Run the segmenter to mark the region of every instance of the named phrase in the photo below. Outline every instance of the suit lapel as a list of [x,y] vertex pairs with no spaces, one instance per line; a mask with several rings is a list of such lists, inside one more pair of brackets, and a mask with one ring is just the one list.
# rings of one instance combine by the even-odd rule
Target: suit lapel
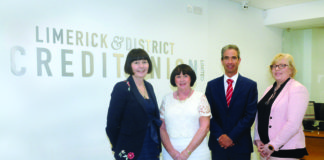
[[219,80],[217,86],[221,86],[219,87],[218,87],[220,91],[217,93],[221,93],[220,95],[221,99],[220,97],[222,104],[222,106],[225,106],[228,110],[227,104],[226,97],[225,93],[226,95],[225,91],[224,80],[224,74]]
[[147,112],[145,108],[145,106],[142,95],[140,93],[138,90],[136,85],[132,77],[133,76],[129,76],[129,78],[127,79],[130,84],[130,89],[132,93],[141,106],[141,107],[145,112],[147,115]]
[[231,108],[232,105],[235,100],[239,95],[240,91],[243,86],[243,81],[241,76],[240,75],[239,73],[236,84],[235,85],[233,93],[230,104],[229,108]]

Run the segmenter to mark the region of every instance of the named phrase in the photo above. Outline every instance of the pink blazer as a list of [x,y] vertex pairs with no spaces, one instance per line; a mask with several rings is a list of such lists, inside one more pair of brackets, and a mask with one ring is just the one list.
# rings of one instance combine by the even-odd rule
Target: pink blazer
[[[274,146],[275,151],[282,150],[301,148],[305,148],[305,137],[303,132],[302,121],[308,105],[309,97],[307,89],[300,83],[295,80],[291,78],[287,83],[275,100],[272,106],[269,119],[269,127],[268,131],[270,142],[268,143]],[[256,115],[255,126],[255,134],[254,140],[260,140],[258,132],[258,120]],[[266,93],[273,87],[269,86],[260,100],[261,100]]]

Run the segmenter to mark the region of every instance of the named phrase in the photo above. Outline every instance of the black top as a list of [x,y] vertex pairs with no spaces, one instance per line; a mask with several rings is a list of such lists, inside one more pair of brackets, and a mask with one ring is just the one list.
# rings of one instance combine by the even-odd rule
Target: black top
[[151,99],[144,99],[143,97],[143,99],[145,106],[145,110],[146,110],[149,121],[148,126],[148,131],[152,140],[156,143],[159,144],[158,137],[159,126],[161,126],[160,121],[160,119],[155,118],[155,105]]
[[[261,140],[264,144],[266,144],[270,142],[268,133],[268,129],[272,127],[270,126],[269,125],[269,119],[273,119],[270,117],[271,109],[273,103],[282,90],[290,79],[289,77],[280,87],[280,88],[275,91],[277,85],[276,81],[273,85],[273,86],[259,102],[257,108],[258,106],[258,130],[259,136]],[[302,149],[298,149],[284,150],[274,151],[271,156],[275,157],[286,158],[301,158],[305,155],[308,155],[306,148],[300,148]]]
[[140,154],[138,158],[138,160],[159,160],[160,150],[159,152],[158,134],[157,135],[158,130],[158,126],[155,124],[154,119],[155,111],[155,107],[153,101],[150,99],[143,99],[145,105],[145,109],[149,118],[148,128],[146,132],[146,136],[145,136],[142,149]]

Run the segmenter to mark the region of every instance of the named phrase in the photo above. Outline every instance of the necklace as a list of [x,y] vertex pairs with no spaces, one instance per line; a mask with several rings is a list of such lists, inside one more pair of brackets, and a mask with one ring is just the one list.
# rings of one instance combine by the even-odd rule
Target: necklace
[[138,89],[140,93],[143,97],[145,99],[149,99],[145,85],[144,83],[144,92],[143,94],[139,88]]
[[193,91],[193,90],[190,89],[190,90],[189,94],[184,98],[186,99],[180,100],[179,95],[179,91],[177,91],[177,98],[180,102],[184,102],[185,101],[189,98]]
[[277,91],[280,87],[280,85],[279,85],[275,87],[274,90],[274,91],[270,97],[265,103],[267,105],[269,105],[270,101],[275,97]]
[[[133,76],[135,83],[136,86],[139,92],[144,99],[149,99],[148,94],[146,89],[145,84],[143,79],[134,78],[134,76]],[[140,86],[144,86],[142,87],[140,89]]]

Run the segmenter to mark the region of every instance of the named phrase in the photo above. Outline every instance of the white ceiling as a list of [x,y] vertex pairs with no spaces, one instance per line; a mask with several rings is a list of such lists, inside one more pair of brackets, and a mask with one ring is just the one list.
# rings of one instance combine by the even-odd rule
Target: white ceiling
[[273,25],[272,26],[285,29],[302,29],[319,28],[323,28],[324,26],[324,18],[317,18],[313,19],[310,19],[298,21],[284,23]]
[[[313,1],[318,1],[316,0],[230,0],[228,1],[232,1],[242,4],[248,2],[248,6],[249,6],[265,10],[270,9],[282,7],[291,5],[305,3]],[[276,27],[282,28],[301,29],[311,28],[318,27],[324,27],[324,18],[315,18],[317,19],[312,19],[300,21],[285,23],[273,25]]]
[[291,5],[303,3],[308,2],[315,1],[317,0],[229,0],[232,1],[237,2],[241,4],[243,3],[241,2],[248,2],[248,5],[256,8],[263,9],[269,9],[281,7]]

